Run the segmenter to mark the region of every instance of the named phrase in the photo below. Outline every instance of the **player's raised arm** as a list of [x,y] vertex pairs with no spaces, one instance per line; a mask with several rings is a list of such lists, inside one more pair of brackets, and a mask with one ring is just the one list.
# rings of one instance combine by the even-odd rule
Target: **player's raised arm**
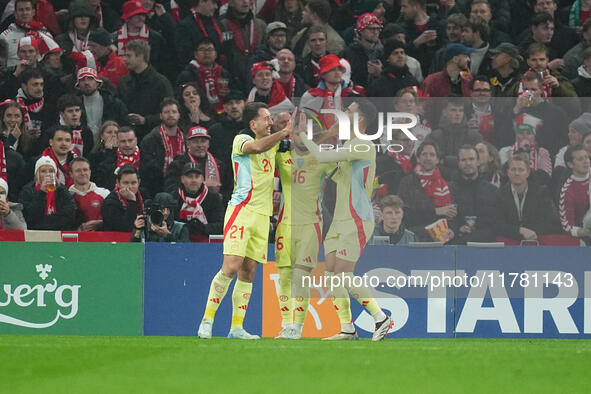
[[339,151],[335,150],[331,150],[321,151],[320,146],[311,140],[308,140],[306,134],[302,132],[299,135],[302,140],[302,142],[313,156],[321,163],[332,162],[346,161],[355,160],[355,155],[348,151],[344,150]]
[[[296,111],[294,111],[290,120],[284,129],[273,134],[270,133],[273,120],[270,113],[266,107],[261,106],[257,110],[256,115],[252,114],[252,118],[248,123],[248,128],[255,134],[256,138],[254,141],[245,142],[242,148],[242,152],[245,154],[256,154],[265,152],[269,150],[282,140],[290,137],[293,121]],[[245,111],[244,118],[248,119],[247,109]]]

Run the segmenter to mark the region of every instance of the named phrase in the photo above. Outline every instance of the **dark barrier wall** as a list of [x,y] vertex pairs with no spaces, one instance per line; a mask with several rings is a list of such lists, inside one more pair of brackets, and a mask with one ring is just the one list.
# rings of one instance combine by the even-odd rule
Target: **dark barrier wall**
[[[145,277],[144,335],[179,335],[188,336],[195,335],[204,310],[211,280],[221,267],[222,259],[222,244],[173,244],[152,243],[146,244]],[[261,334],[262,292],[261,287],[262,269],[258,269],[244,326],[250,333]],[[213,332],[214,336],[226,336],[230,328],[231,318],[231,296],[233,288],[232,284],[217,313]]]
[[141,244],[98,244],[1,242],[0,249],[0,333],[99,335],[142,335],[143,248]]

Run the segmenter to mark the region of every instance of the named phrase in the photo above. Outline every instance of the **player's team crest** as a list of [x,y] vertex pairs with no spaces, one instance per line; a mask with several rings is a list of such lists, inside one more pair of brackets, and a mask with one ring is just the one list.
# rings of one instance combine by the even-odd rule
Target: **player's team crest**
[[223,293],[225,290],[226,289],[222,286],[216,285],[215,288],[216,291],[220,293]]
[[252,293],[244,293],[243,296],[244,299],[247,300],[250,298],[251,294]]

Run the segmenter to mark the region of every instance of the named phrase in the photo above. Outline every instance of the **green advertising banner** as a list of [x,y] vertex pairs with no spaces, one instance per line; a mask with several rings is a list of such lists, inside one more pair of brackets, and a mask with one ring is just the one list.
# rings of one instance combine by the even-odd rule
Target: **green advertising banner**
[[41,243],[1,242],[0,247],[0,334],[58,334],[81,335],[143,335],[143,244],[71,243]]

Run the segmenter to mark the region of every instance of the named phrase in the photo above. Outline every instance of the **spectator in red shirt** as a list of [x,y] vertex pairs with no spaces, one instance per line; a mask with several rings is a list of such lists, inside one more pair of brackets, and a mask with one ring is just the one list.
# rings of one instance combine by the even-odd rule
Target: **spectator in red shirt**
[[111,48],[112,42],[112,37],[104,28],[99,28],[90,32],[88,43],[88,49],[92,52],[96,59],[96,63],[98,74],[102,77],[106,78],[117,88],[119,79],[123,76],[129,74],[129,71],[125,64],[124,59],[116,54]]
[[575,237],[582,238],[591,236],[588,230],[583,228],[583,219],[590,207],[590,161],[589,156],[582,145],[576,145],[568,148],[565,154],[565,161],[567,165],[571,170],[572,174],[565,182],[561,190],[559,202],[559,210],[560,218],[563,230]]
[[69,189],[75,200],[77,206],[76,225],[79,231],[96,231],[101,229],[103,222],[101,212],[101,207],[103,200],[110,194],[109,190],[97,187],[95,183],[90,182],[91,171],[89,161],[85,158],[79,157],[73,159],[70,163],[70,170],[74,183]]

